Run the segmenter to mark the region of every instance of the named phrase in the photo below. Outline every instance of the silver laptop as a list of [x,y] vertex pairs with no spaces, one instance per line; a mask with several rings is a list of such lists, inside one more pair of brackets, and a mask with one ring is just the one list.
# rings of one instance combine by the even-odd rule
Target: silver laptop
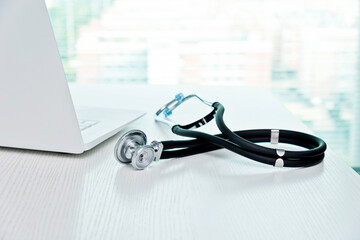
[[144,112],[114,109],[102,109],[84,108],[77,112],[74,108],[50,21],[44,0],[0,0],[0,146],[70,153],[81,153],[94,147],[119,131],[127,124],[142,116]]

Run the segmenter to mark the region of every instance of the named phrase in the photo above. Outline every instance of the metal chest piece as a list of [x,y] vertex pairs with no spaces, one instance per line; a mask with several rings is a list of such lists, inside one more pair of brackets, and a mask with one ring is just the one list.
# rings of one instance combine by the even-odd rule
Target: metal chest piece
[[160,142],[154,141],[149,145],[146,145],[147,141],[147,137],[146,137],[145,133],[139,130],[131,130],[121,136],[117,143],[115,147],[115,155],[116,159],[122,163],[131,163],[135,169],[142,170],[148,167],[153,161],[157,161],[160,159],[163,148],[163,146]]

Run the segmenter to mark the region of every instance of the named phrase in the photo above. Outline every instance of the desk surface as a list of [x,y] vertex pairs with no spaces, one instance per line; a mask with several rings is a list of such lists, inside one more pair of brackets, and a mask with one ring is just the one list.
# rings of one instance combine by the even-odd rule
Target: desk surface
[[[0,239],[7,239],[360,239],[360,177],[329,149],[322,164],[306,169],[281,169],[257,163],[224,150],[180,159],[165,161],[145,171],[135,171],[129,166],[119,164],[113,157],[113,148],[121,133],[82,155],[73,155],[0,148]],[[74,85],[70,86],[75,104],[82,105],[144,109],[148,114],[125,129],[139,128],[147,132],[149,140],[162,140],[175,138],[167,127],[153,123],[153,113],[179,91],[186,93],[198,92],[206,99],[221,101],[226,108],[225,119],[231,129],[266,128],[281,128],[310,132],[307,128],[284,108],[268,91],[256,88],[234,87],[196,87],[96,85]]]

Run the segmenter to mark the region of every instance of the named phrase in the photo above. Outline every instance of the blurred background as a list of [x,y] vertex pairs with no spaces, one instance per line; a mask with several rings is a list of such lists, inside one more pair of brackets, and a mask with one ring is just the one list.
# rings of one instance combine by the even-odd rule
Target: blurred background
[[291,111],[319,136],[325,139],[332,149],[345,161],[358,171],[360,166],[360,84],[358,68],[359,64],[359,0],[276,0],[90,0],[46,0],[68,81],[73,82],[96,82],[160,84],[225,85],[246,85],[266,87],[276,94]]

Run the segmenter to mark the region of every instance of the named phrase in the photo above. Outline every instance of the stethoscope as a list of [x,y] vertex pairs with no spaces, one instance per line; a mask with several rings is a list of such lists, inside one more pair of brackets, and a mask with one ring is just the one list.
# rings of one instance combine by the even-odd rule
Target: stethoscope
[[[163,159],[179,158],[212,151],[224,148],[255,161],[277,167],[306,167],[315,165],[319,163],[324,159],[326,147],[326,143],[321,139],[315,136],[297,131],[274,129],[259,129],[253,130],[231,131],[224,122],[223,117],[225,109],[221,103],[217,102],[212,103],[204,100],[195,94],[185,96],[180,93],[172,100],[160,108],[155,115],[155,121],[167,124],[171,129],[173,133],[180,136],[193,138],[189,140],[154,141],[147,145],[147,138],[144,132],[137,130],[133,130],[129,131],[120,137],[115,147],[115,158],[122,163],[131,163],[135,169],[143,170],[149,166],[152,162],[156,162]],[[211,107],[212,111],[202,118],[192,123],[185,125],[175,124],[167,119],[177,107],[192,98],[198,99],[203,103]],[[256,144],[268,142],[272,144],[285,143],[299,146],[308,149],[301,151],[292,151],[279,148],[270,148]],[[194,130],[210,122],[214,117],[221,134],[213,135]]]

